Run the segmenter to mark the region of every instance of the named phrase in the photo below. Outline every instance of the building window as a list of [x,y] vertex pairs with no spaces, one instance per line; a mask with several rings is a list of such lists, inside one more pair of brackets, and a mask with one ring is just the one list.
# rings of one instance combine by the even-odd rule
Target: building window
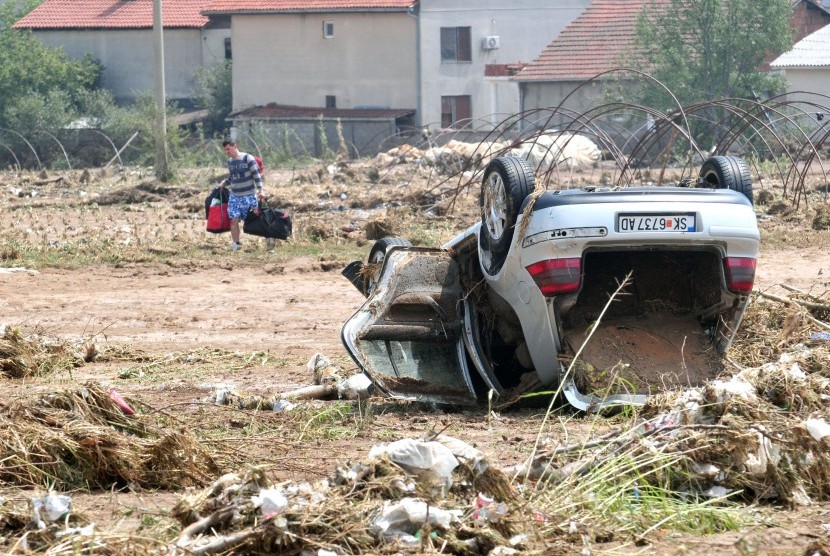
[[232,58],[231,42],[231,38],[225,38],[224,41],[224,55],[226,60],[231,60]]
[[468,94],[459,96],[441,96],[441,124],[443,128],[470,128],[472,116],[471,109],[471,97]]
[[332,95],[326,95],[325,100],[325,107],[328,108],[336,108],[336,96]]
[[323,21],[323,37],[327,39],[333,38],[334,34],[334,21]]
[[441,62],[471,62],[471,27],[442,27],[440,31],[441,33]]

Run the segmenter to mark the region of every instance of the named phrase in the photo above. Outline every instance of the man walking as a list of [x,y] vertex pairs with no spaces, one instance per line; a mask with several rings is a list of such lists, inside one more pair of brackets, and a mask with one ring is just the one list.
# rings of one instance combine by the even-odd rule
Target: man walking
[[240,249],[240,228],[239,223],[244,220],[250,210],[256,208],[259,200],[265,198],[262,179],[257,161],[252,155],[240,151],[235,141],[225,140],[222,145],[229,158],[228,163],[229,177],[220,183],[220,187],[230,186],[230,192],[228,206],[228,216],[230,220],[230,228],[232,240],[231,248],[234,252]]

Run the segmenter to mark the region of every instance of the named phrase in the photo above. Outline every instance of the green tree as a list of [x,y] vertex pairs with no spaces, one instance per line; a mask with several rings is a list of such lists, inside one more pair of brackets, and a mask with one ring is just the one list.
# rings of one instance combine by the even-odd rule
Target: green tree
[[22,116],[26,111],[40,107],[50,113],[39,115],[25,124],[28,128],[41,125],[52,126],[67,122],[76,117],[79,103],[85,91],[95,88],[99,81],[102,69],[100,65],[90,57],[74,61],[61,49],[46,47],[29,32],[12,29],[11,25],[38,3],[28,1],[21,4],[13,3],[4,5],[0,11],[0,127],[17,127],[27,122]]
[[226,60],[209,68],[200,68],[195,73],[195,79],[199,87],[199,106],[208,109],[211,128],[214,132],[222,131],[226,126],[226,118],[232,109],[232,64],[230,60]]
[[[638,19],[635,46],[627,61],[628,67],[644,67],[654,77],[668,87],[683,105],[725,98],[748,98],[780,91],[784,84],[777,76],[762,72],[759,67],[771,55],[781,54],[792,46],[792,31],[789,24],[793,11],[792,0],[670,0],[648,5]],[[638,92],[638,101],[656,108],[669,109],[676,104],[661,87],[648,86]]]

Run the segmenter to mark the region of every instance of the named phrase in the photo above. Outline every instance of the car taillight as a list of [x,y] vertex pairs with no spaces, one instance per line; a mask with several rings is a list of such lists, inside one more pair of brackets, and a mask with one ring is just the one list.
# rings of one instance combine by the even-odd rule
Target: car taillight
[[726,257],[725,262],[727,277],[727,285],[730,290],[740,293],[750,293],[753,287],[756,264],[756,259],[743,257]]
[[541,261],[528,266],[527,269],[544,296],[552,296],[575,291],[579,289],[581,281],[581,258],[564,258]]

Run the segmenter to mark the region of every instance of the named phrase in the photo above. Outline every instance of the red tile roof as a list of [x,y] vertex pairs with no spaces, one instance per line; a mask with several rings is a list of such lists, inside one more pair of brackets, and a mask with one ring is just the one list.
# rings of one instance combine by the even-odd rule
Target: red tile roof
[[264,12],[272,13],[281,12],[342,12],[365,11],[405,11],[418,0],[210,0],[203,13],[214,14]]
[[[15,29],[138,29],[153,28],[153,0],[45,0],[38,7],[14,24]],[[165,28],[202,28],[209,22],[208,18],[200,13],[209,0],[164,0],[162,4],[163,24]]]
[[275,103],[270,103],[264,106],[251,107],[233,112],[228,116],[233,117],[241,116],[255,118],[305,119],[322,117],[327,118],[358,119],[384,119],[404,117],[415,113],[415,109],[383,109],[363,108],[349,109],[327,108],[307,107],[284,105],[279,105]]
[[650,9],[659,8],[653,0],[595,0],[554,39],[542,52],[539,57],[521,70],[514,79],[521,81],[567,81],[587,79],[605,71],[620,67],[620,55],[632,45],[636,32],[636,24],[638,17],[646,6]]

